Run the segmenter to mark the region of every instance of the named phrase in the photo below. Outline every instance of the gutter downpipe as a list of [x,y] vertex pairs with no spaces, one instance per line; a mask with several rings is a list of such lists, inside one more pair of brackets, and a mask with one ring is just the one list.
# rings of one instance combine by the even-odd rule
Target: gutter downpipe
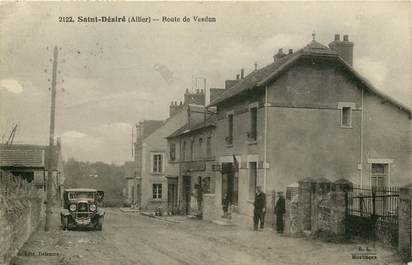
[[360,165],[361,163],[360,172],[360,177],[361,187],[362,189],[364,185],[363,184],[363,152],[364,154],[363,146],[364,142],[363,135],[364,115],[364,89],[362,86],[361,95],[361,117],[360,140]]
[[265,86],[265,97],[264,110],[265,115],[264,134],[264,170],[263,189],[264,193],[266,193],[267,179],[267,142],[268,124],[268,108],[267,83]]

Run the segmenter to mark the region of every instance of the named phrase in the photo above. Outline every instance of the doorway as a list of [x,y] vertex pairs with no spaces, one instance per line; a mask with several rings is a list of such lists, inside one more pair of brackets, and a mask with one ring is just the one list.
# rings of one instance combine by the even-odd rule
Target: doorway
[[168,178],[168,211],[174,214],[176,213],[177,205],[178,192],[177,189],[177,178]]
[[222,163],[222,204],[225,197],[226,195],[228,200],[232,205],[237,205],[238,203],[238,178],[236,173],[235,175],[235,171],[233,168],[233,163]]
[[191,185],[191,176],[183,176],[183,194],[184,210],[186,215],[189,215],[190,209],[190,203],[192,190]]

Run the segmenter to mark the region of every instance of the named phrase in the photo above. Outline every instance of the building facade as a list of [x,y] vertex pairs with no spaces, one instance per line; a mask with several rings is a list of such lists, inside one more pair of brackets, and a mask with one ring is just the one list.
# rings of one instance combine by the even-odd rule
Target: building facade
[[253,203],[256,185],[262,186],[268,197],[268,207],[273,207],[272,196],[276,191],[284,191],[287,185],[308,177],[335,180],[343,178],[364,186],[401,185],[410,180],[412,171],[411,120],[411,110],[377,90],[353,68],[353,45],[346,34],[342,41],[337,34],[328,47],[314,40],[300,50],[286,54],[281,49],[274,57],[274,62],[241,78],[210,104],[217,107],[217,117],[215,133],[216,148],[215,155],[222,169],[221,174],[217,176],[215,186],[217,205],[221,202],[224,195],[229,192],[233,203],[239,212],[252,215]]
[[215,175],[219,173],[215,160],[213,143],[215,127],[215,114],[203,108],[201,111],[204,112],[198,119],[189,121],[183,126],[168,137],[169,152],[169,161],[167,169],[169,182],[169,187],[172,185],[177,185],[176,193],[168,195],[168,203],[169,211],[193,215],[202,215],[202,195],[205,193],[215,193]]
[[173,183],[173,179],[169,179],[165,169],[168,164],[168,145],[166,137],[168,136],[187,123],[188,119],[197,119],[201,114],[191,111],[190,105],[199,102],[205,104],[205,94],[203,90],[190,91],[186,90],[183,104],[178,104],[172,101],[169,111],[169,118],[164,121],[141,121],[137,127],[137,133],[136,140],[134,145],[135,149],[134,153],[136,168],[136,173],[134,179],[128,181],[129,185],[128,192],[132,193],[130,197],[135,207],[150,211],[155,211],[160,210],[165,213],[168,208],[168,198],[169,194],[177,194],[177,184]]

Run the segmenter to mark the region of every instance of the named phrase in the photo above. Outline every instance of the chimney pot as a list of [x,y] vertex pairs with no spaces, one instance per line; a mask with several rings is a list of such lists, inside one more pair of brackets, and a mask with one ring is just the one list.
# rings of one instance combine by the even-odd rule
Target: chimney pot
[[343,41],[349,41],[349,39],[348,35],[344,35],[343,37]]
[[340,34],[335,34],[335,41],[340,41]]

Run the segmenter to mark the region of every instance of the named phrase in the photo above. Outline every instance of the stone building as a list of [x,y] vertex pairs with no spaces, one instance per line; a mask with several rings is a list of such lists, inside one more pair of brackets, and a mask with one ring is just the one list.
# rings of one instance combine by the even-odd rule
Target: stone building
[[216,173],[214,152],[215,148],[213,144],[215,124],[215,113],[211,110],[207,110],[198,106],[191,106],[191,113],[197,112],[201,115],[195,116],[189,114],[187,123],[167,137],[169,148],[169,162],[167,168],[168,186],[172,188],[173,193],[169,187],[168,204],[169,211],[174,212],[179,209],[181,213],[196,215],[201,214],[202,204],[202,195],[205,193],[214,193],[215,175]]
[[[340,35],[336,35],[334,40],[327,46],[316,41],[315,36],[310,43],[298,51],[289,50],[287,54],[280,49],[272,63],[245,76],[241,75],[240,79],[209,104],[217,107],[217,117],[214,135],[216,160],[221,166],[222,172],[216,176],[215,190],[217,205],[221,202],[223,193],[230,191],[235,209],[242,213],[252,214],[254,196],[256,186],[261,185],[269,198],[274,191],[284,191],[287,185],[307,177],[316,178],[327,178],[331,180],[346,179],[363,186],[401,185],[411,180],[412,169],[411,122],[411,110],[390,97],[382,93],[356,71],[353,65],[353,44],[345,34],[340,40]],[[239,170],[233,170],[234,164]]]
[[190,91],[186,90],[183,104],[178,104],[172,101],[169,111],[169,118],[164,121],[141,121],[137,126],[137,132],[134,151],[136,169],[136,173],[133,180],[128,180],[127,198],[131,198],[135,207],[145,210],[153,211],[158,209],[167,210],[168,185],[168,181],[166,171],[166,166],[168,162],[167,152],[168,148],[166,137],[178,129],[186,123],[189,117],[195,118],[198,114],[190,112],[190,104],[205,104],[205,94],[203,90]]
[[[37,188],[45,190],[46,189],[48,165],[49,147],[42,145],[18,144],[0,144],[0,170],[5,173],[10,173],[16,176],[18,176],[24,179],[28,182],[32,182]],[[56,163],[53,167],[54,187],[55,194],[60,194],[63,188],[65,179],[61,144],[60,140],[58,137],[55,152]]]

